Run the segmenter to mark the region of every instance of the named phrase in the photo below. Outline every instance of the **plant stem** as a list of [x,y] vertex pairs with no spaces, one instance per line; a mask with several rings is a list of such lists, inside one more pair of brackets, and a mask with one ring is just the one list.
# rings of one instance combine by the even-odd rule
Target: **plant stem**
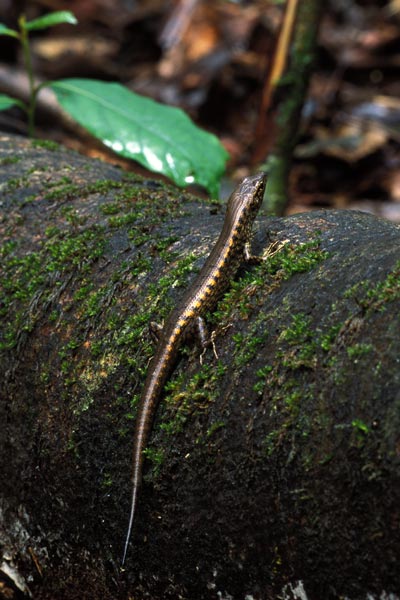
[[268,160],[266,169],[269,173],[269,179],[266,187],[267,213],[277,215],[284,215],[288,202],[288,183],[291,161],[298,134],[300,117],[313,65],[313,60],[315,53],[317,30],[324,3],[320,0],[304,0],[297,5],[296,23],[294,28],[290,54],[289,68],[283,77],[279,88],[282,99],[277,105],[273,115],[276,130],[274,143]]
[[28,31],[25,26],[26,20],[23,14],[19,19],[20,37],[25,65],[27,71],[29,84],[29,101],[27,106],[28,126],[28,133],[29,137],[34,137],[35,132],[34,129],[34,118],[36,103],[36,98],[38,90],[35,85],[33,74],[31,54],[29,43]]

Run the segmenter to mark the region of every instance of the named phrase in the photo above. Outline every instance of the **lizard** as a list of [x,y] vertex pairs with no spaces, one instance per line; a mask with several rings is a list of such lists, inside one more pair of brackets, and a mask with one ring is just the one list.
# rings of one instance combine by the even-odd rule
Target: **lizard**
[[122,561],[122,567],[125,562],[135,514],[142,477],[144,457],[143,452],[147,445],[156,411],[159,403],[163,388],[173,368],[180,346],[190,330],[197,326],[201,344],[206,347],[205,325],[202,316],[207,311],[212,310],[234,276],[241,263],[252,259],[250,252],[250,239],[252,226],[263,200],[266,181],[266,175],[262,173],[244,178],[229,197],[222,230],[204,265],[176,308],[170,314],[160,335],[155,354],[151,360],[139,402],[138,414],[136,420],[133,452],[132,491],[130,514]]

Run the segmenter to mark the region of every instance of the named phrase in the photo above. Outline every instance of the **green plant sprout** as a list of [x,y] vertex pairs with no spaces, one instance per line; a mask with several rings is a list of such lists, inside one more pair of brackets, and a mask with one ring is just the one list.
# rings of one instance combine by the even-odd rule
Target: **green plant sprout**
[[25,15],[21,15],[18,20],[19,31],[11,29],[0,23],[0,35],[4,35],[16,38],[21,43],[26,71],[28,76],[29,84],[29,99],[28,103],[19,100],[6,95],[0,95],[0,110],[4,110],[16,104],[27,113],[28,121],[28,132],[30,137],[34,137],[34,118],[37,96],[41,88],[48,84],[35,85],[29,41],[29,32],[35,30],[45,29],[58,24],[64,23],[77,24],[77,18],[69,11],[57,11],[31,21],[26,21]]
[[30,97],[27,103],[0,93],[0,111],[17,105],[27,113],[29,136],[34,137],[34,118],[37,98],[41,89],[48,86],[53,90],[59,103],[68,114],[93,135],[117,154],[135,160],[150,170],[167,176],[177,185],[183,187],[194,183],[203,186],[214,197],[218,197],[219,181],[224,172],[228,154],[215,136],[197,127],[183,111],[177,108],[166,106],[132,92],[120,84],[81,78],[73,78],[36,84],[33,73],[29,37],[30,31],[43,29],[63,23],[76,24],[77,20],[71,11],[57,11],[28,22],[23,15],[18,20],[19,31],[0,23],[0,34],[16,38],[22,46],[24,61],[29,81]]

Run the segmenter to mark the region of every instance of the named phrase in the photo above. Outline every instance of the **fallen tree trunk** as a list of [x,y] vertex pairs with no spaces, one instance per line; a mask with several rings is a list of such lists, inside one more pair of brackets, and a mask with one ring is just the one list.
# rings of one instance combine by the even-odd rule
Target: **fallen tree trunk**
[[242,271],[210,320],[219,359],[209,350],[200,365],[198,348],[188,342],[177,363],[157,415],[126,571],[119,568],[129,508],[132,436],[137,399],[153,348],[147,330],[150,319],[162,320],[189,284],[218,234],[224,213],[163,184],[134,178],[113,167],[57,149],[49,150],[17,138],[1,139],[1,352],[0,371],[1,475],[0,508],[1,570],[4,582],[38,598],[297,598],[367,598],[400,597],[398,570],[400,555],[399,512],[400,502],[399,227],[359,212],[322,211],[281,219],[259,218],[254,243],[255,254],[268,249],[269,257],[262,265]]

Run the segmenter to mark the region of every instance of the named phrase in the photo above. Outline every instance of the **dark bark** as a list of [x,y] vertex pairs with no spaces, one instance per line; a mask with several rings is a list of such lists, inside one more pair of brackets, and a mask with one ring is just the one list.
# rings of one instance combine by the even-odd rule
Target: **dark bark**
[[[0,536],[3,565],[12,559],[36,598],[246,598],[284,598],[283,587],[301,580],[309,600],[378,597],[383,591],[399,595],[400,420],[399,351],[399,227],[365,214],[352,212],[316,212],[283,219],[259,218],[253,247],[259,254],[273,241],[275,252],[265,264],[240,272],[235,285],[208,321],[216,333],[217,361],[210,350],[200,366],[198,349],[190,343],[180,356],[157,416],[126,572],[118,571],[131,496],[129,479],[135,402],[152,348],[147,329],[148,320],[162,319],[188,284],[207,253],[221,226],[223,212],[159,183],[132,178],[113,167],[60,150],[49,151],[17,138],[3,138],[1,149],[1,332],[0,390],[1,456]],[[286,598],[296,597],[286,587]]]

